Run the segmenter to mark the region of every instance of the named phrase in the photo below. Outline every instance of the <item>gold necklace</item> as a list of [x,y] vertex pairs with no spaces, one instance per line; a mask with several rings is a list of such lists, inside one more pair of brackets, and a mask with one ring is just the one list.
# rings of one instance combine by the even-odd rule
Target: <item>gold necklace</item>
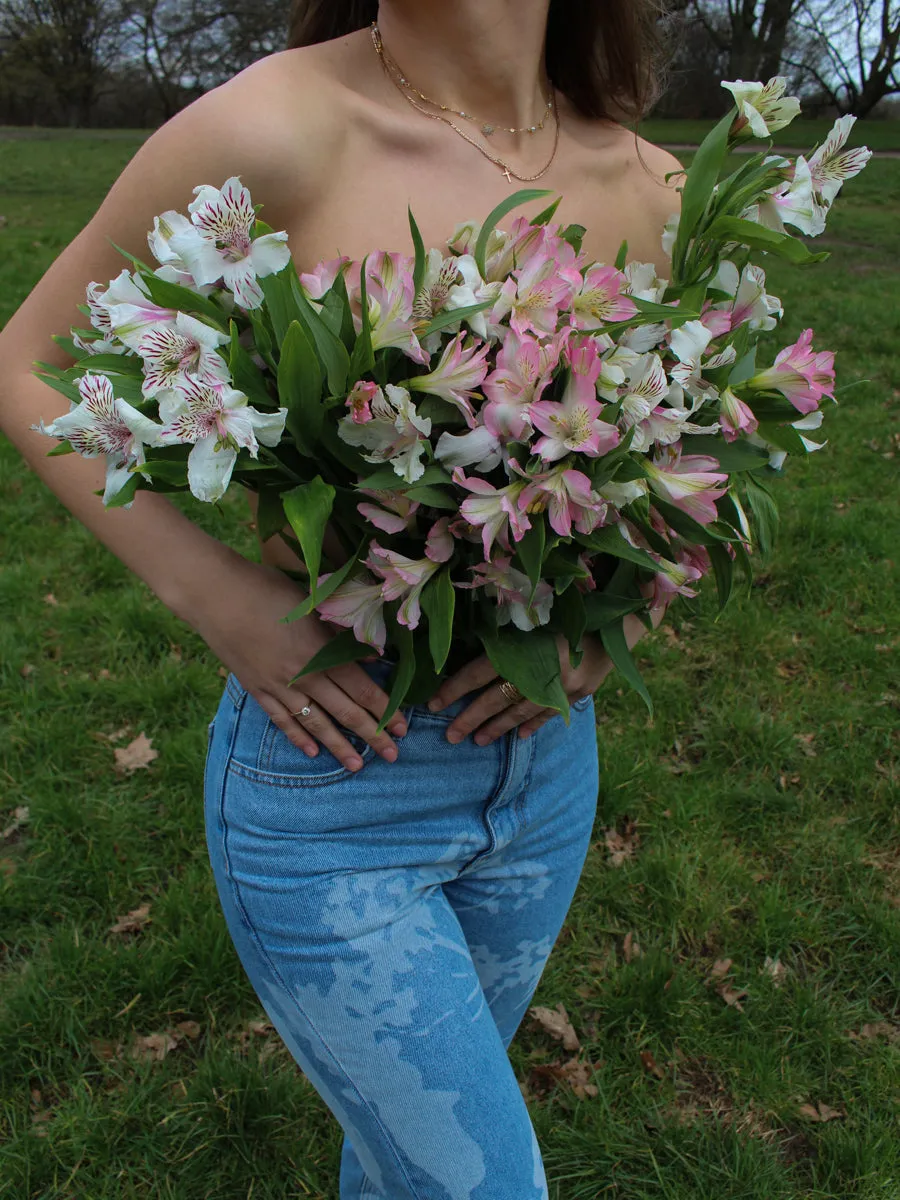
[[373,35],[376,40],[376,47],[385,63],[396,77],[402,87],[414,93],[421,101],[445,112],[449,112],[480,126],[480,132],[486,136],[491,136],[498,130],[515,134],[527,133],[533,134],[542,130],[553,105],[552,96],[548,97],[541,120],[535,125],[523,127],[505,127],[484,121],[465,111],[456,109],[430,98],[413,85],[403,74],[398,65],[386,51],[376,22],[373,22]]
[[554,103],[550,105],[554,115],[555,129],[553,149],[547,163],[536,174],[525,176],[517,173],[502,159],[489,153],[476,141],[470,137],[452,121],[442,114],[430,112],[415,101],[394,77],[387,64],[380,33],[374,21],[371,27],[373,44],[386,74],[411,106],[429,118],[441,121],[448,125],[464,140],[474,147],[486,158],[500,168],[509,183],[512,177],[523,182],[533,181],[544,175],[554,160],[557,151],[560,129],[558,105]]

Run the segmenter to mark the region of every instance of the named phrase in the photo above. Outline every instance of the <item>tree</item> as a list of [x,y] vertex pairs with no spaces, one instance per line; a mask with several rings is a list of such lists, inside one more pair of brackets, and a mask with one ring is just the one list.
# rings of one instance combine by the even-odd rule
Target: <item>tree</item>
[[805,79],[815,83],[841,112],[865,118],[884,98],[900,93],[900,0],[804,0],[798,13],[797,30],[804,40],[804,52],[788,61]]
[[684,7],[685,14],[694,18],[702,25],[712,43],[726,59],[725,79],[765,80],[778,73],[790,34],[792,22],[802,0],[688,0]]

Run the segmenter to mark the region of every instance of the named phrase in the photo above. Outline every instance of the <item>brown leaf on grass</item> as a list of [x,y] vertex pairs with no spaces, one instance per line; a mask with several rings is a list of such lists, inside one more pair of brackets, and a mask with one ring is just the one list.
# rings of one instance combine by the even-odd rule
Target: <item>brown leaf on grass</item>
[[98,1058],[104,1061],[110,1061],[119,1059],[124,1045],[120,1042],[113,1042],[102,1039],[91,1039],[90,1044],[92,1050]]
[[626,861],[634,857],[635,852],[640,843],[640,839],[635,822],[629,818],[625,818],[625,827],[622,833],[613,828],[609,828],[604,831],[604,839],[609,856],[608,860],[611,866],[615,868],[621,867]]
[[55,596],[52,592],[45,595],[43,599],[45,603],[49,606],[54,607],[59,607],[59,602]]
[[777,674],[781,677],[787,679],[792,679],[803,673],[804,669],[802,664],[794,660],[786,660],[777,663],[775,669]]
[[142,1036],[134,1036],[129,1051],[130,1057],[138,1059],[153,1061],[161,1061],[173,1050],[177,1048],[179,1040],[167,1032]]
[[555,1010],[540,1006],[529,1007],[529,1013],[538,1024],[542,1028],[556,1039],[561,1040],[565,1049],[571,1051],[576,1051],[580,1049],[580,1042],[570,1021],[563,1002],[559,1002]]
[[124,727],[109,734],[100,731],[92,732],[90,736],[98,741],[113,743],[124,739],[132,734],[132,728],[129,724]]
[[630,963],[634,960],[643,956],[643,952],[633,933],[629,932],[625,936],[623,943],[623,953],[626,963]]
[[787,968],[777,958],[773,958],[766,956],[763,967],[760,968],[760,973],[768,975],[772,980],[775,987],[780,987],[787,974]]
[[149,768],[150,763],[159,756],[159,752],[152,748],[152,739],[148,739],[143,732],[125,748],[116,748],[114,752],[117,774],[130,774],[139,769]]
[[39,1137],[46,1137],[48,1132],[45,1126],[55,1115],[52,1109],[42,1107],[43,1099],[41,1091],[33,1087],[30,1091],[30,1106],[32,1126],[32,1132]]
[[726,977],[730,972],[733,960],[728,958],[716,960],[711,968],[706,980],[707,985],[716,984],[716,991],[729,1007],[733,1007],[742,1013],[743,1009],[741,1002],[748,994],[746,989],[739,989],[732,987]]
[[645,1070],[660,1080],[665,1078],[665,1071],[656,1061],[651,1051],[640,1051],[640,1056],[641,1062]]
[[189,1039],[193,1040],[200,1036],[201,1030],[200,1024],[194,1021],[183,1021],[177,1023],[175,1027],[181,1035]]
[[709,980],[715,981],[723,979],[730,971],[733,961],[729,958],[725,959],[719,959],[714,962],[709,973]]
[[30,821],[30,810],[28,806],[18,806],[14,811],[13,819],[0,833],[0,842],[4,842],[10,839],[22,829]]
[[818,1105],[806,1104],[800,1105],[798,1109],[798,1114],[812,1121],[822,1123],[844,1118],[846,1113],[840,1110],[831,1107],[819,1101]]
[[561,1064],[559,1068],[560,1078],[567,1082],[579,1099],[598,1096],[598,1087],[590,1082],[591,1064],[583,1061],[576,1056]]
[[883,1037],[891,1042],[900,1041],[900,1026],[884,1020],[864,1024],[858,1033],[850,1030],[848,1036],[853,1040],[873,1040]]
[[794,734],[795,739],[801,742],[801,748],[808,757],[816,757],[817,755],[815,750],[811,744],[815,736],[815,732],[803,734]]
[[20,676],[27,679],[34,673],[36,669],[34,665],[30,663],[25,663],[20,669]]
[[109,928],[108,932],[117,934],[140,932],[151,920],[149,914],[151,905],[146,903],[124,916],[120,916],[115,924]]

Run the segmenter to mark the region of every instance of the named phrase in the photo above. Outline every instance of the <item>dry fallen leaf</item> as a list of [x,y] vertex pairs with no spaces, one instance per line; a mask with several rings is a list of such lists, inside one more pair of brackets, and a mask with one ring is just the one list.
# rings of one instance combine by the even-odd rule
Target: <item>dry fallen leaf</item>
[[846,1115],[843,1111],[833,1108],[819,1101],[818,1107],[810,1104],[803,1104],[798,1109],[799,1115],[806,1117],[812,1121],[823,1123],[833,1120],[845,1117]]
[[640,843],[640,837],[636,829],[636,822],[626,819],[624,834],[620,833],[614,828],[609,828],[604,831],[604,836],[606,847],[609,853],[609,862],[612,867],[620,867],[628,860],[634,857],[635,851]]
[[35,665],[26,662],[20,669],[20,675],[24,678],[29,678],[35,671]]
[[772,979],[775,987],[780,987],[787,973],[787,968],[777,958],[773,958],[766,956],[764,964],[760,969],[761,973],[766,974]]
[[15,808],[12,822],[4,828],[0,834],[0,842],[6,841],[21,829],[30,820],[30,811],[28,806],[19,806]]
[[849,1035],[852,1040],[872,1040],[883,1037],[892,1042],[900,1040],[900,1026],[884,1020],[875,1022],[867,1023],[862,1026],[858,1033],[850,1030]]
[[623,953],[626,963],[631,963],[633,960],[643,956],[643,952],[638,942],[636,941],[633,933],[629,932],[625,937],[623,943]]
[[803,734],[798,733],[794,735],[795,739],[802,743],[801,748],[808,757],[816,757],[817,755],[811,744],[815,736],[815,731],[809,733]]
[[656,1061],[651,1051],[640,1051],[640,1058],[644,1069],[659,1079],[665,1078],[665,1071]]
[[44,602],[49,606],[54,607],[58,607],[59,603],[54,594],[53,593],[49,593],[44,596]]
[[562,1041],[564,1048],[571,1051],[576,1051],[580,1049],[580,1042],[570,1021],[564,1005],[560,1001],[555,1010],[540,1006],[531,1007],[528,1012],[542,1028],[552,1036]]
[[130,774],[139,769],[149,768],[150,763],[159,756],[159,752],[152,748],[152,739],[148,739],[143,732],[125,748],[118,748],[114,750],[117,774]]
[[170,1051],[176,1049],[179,1043],[177,1039],[167,1032],[143,1036],[137,1036],[133,1039],[130,1049],[130,1056],[134,1058],[156,1061],[162,1061]]
[[718,994],[725,1002],[730,1007],[734,1007],[740,1012],[744,1011],[741,1001],[747,998],[748,993],[746,989],[735,989],[726,984],[722,984],[716,989]]
[[710,980],[718,980],[722,979],[727,975],[731,968],[733,960],[728,958],[716,960],[710,970],[709,976]]
[[115,924],[108,929],[110,933],[125,933],[140,932],[151,919],[149,915],[151,904],[146,903],[124,916],[120,916]]
[[590,1064],[582,1061],[576,1056],[563,1063],[559,1069],[560,1077],[567,1081],[577,1097],[582,1100],[587,1096],[593,1097],[598,1095],[598,1086],[589,1082],[591,1068]]

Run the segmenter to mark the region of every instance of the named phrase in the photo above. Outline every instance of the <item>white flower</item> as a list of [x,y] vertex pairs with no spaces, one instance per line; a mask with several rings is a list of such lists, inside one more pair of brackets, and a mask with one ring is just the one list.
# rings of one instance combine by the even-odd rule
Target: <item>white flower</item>
[[46,427],[43,422],[33,428],[40,433],[68,440],[75,451],[85,457],[106,456],[107,475],[103,501],[107,505],[129,480],[133,468],[145,462],[144,445],[160,445],[161,426],[144,416],[124,400],[115,396],[113,384],[107,376],[86,374],[78,380],[78,388],[82,398],[81,402],[72,406],[69,412],[57,418]]
[[362,456],[372,463],[390,461],[399,476],[411,484],[421,477],[425,469],[421,459],[425,446],[423,435],[426,439],[431,431],[431,419],[419,416],[407,389],[387,383],[385,390],[378,388],[370,402],[370,417],[359,423],[349,414],[340,421],[337,428],[339,437],[349,445],[366,447],[371,453]]
[[814,186],[827,208],[833,203],[845,179],[855,176],[863,169],[873,154],[867,147],[861,147],[840,153],[857,118],[848,114],[838,119],[822,145],[809,158],[809,168]]
[[435,457],[448,467],[475,465],[475,469],[484,474],[499,464],[502,458],[501,442],[484,426],[479,426],[461,435],[455,435],[446,431],[442,433],[435,448]]
[[160,234],[161,248],[177,257],[199,285],[216,284],[221,278],[233,293],[238,304],[247,309],[258,309],[265,299],[257,279],[281,271],[290,259],[286,232],[274,233],[251,239],[251,232],[256,218],[249,191],[241,185],[239,177],[231,177],[220,191],[206,184],[194,188],[196,198],[189,206],[192,225],[186,222],[167,236]]
[[216,348],[230,342],[229,336],[216,330],[188,314],[178,312],[175,319],[157,323],[143,333],[134,346],[144,362],[143,394],[148,397],[156,396],[161,392],[175,388],[181,380],[188,377],[213,386],[231,382],[229,367]]
[[800,103],[798,98],[784,95],[788,80],[783,76],[774,76],[766,84],[756,81],[742,81],[724,82],[720,85],[732,93],[739,115],[748,123],[753,134],[758,138],[767,138],[773,133],[789,125],[800,112]]
[[249,405],[246,395],[228,386],[211,386],[185,377],[176,388],[158,396],[161,419],[166,423],[159,437],[163,444],[194,443],[188,459],[188,482],[191,492],[200,500],[211,503],[221,498],[229,483],[239,449],[246,448],[254,459],[258,456],[258,445],[276,446],[282,437],[287,410],[283,407],[272,413],[263,413]]

